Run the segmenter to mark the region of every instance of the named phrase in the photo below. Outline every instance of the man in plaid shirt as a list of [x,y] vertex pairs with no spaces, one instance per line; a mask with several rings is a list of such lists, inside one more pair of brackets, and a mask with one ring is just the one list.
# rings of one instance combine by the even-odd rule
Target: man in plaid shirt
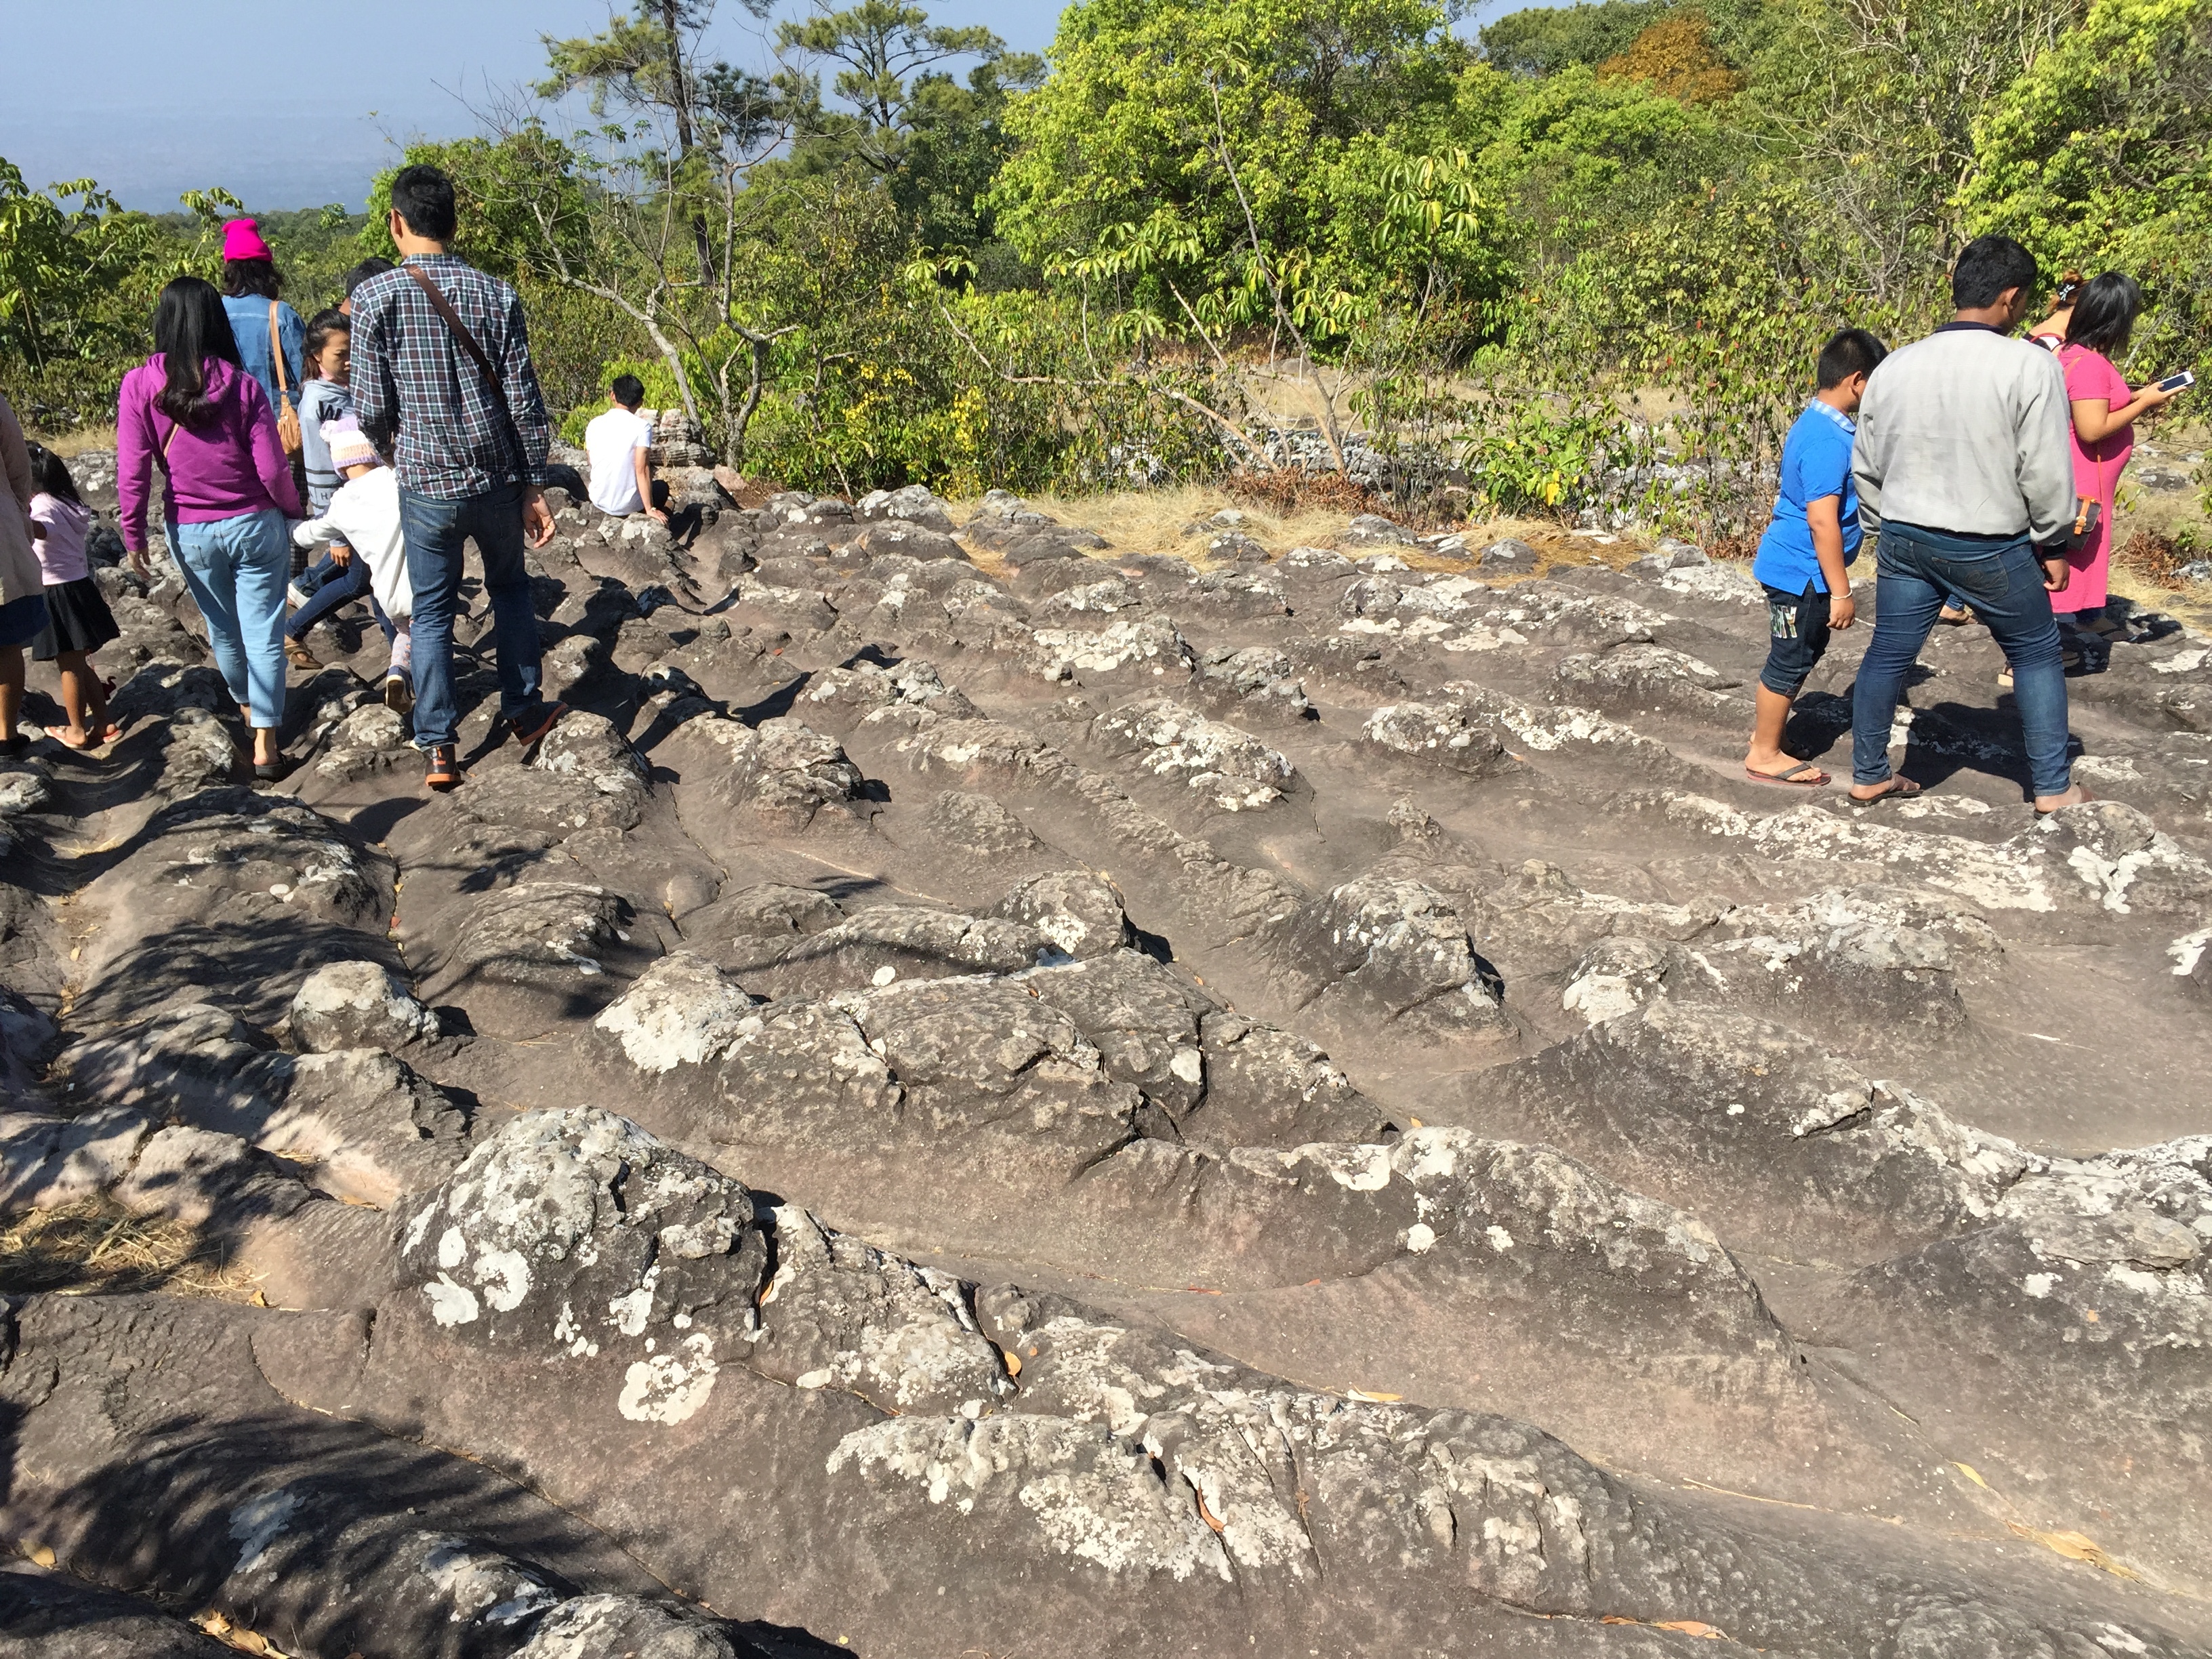
[[[367,280],[353,294],[351,395],[362,428],[394,459],[414,611],[415,743],[431,757],[427,786],[442,791],[459,785],[452,635],[466,538],[477,544],[495,624],[502,720],[526,746],[539,741],[566,709],[541,698],[541,648],[524,550],[549,542],[555,526],[542,496],[550,426],[530,356],[521,305],[513,289],[446,252],[457,225],[453,184],[433,167],[404,167],[393,179],[389,228],[404,259],[401,267]],[[472,353],[413,273],[419,270],[444,298],[477,348]],[[497,379],[496,386],[477,361],[479,353]]]

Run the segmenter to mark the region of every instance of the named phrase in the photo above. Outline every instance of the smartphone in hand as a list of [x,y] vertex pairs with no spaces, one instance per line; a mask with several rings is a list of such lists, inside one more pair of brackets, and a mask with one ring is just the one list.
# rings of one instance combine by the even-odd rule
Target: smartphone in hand
[[2157,389],[2171,392],[2195,385],[2196,378],[2192,371],[2184,370],[2157,382]]

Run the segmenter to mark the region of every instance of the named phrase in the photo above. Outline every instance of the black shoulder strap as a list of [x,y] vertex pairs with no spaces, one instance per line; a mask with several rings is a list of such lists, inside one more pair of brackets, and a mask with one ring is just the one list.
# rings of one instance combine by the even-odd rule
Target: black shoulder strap
[[454,338],[478,369],[501,416],[509,440],[514,444],[518,483],[527,483],[528,469],[523,459],[526,452],[501,378],[445,295],[418,266],[404,263],[401,267],[419,286]]

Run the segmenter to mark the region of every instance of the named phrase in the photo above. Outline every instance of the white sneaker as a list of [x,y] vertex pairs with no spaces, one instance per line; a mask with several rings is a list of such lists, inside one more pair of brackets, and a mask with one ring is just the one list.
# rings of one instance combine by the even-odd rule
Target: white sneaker
[[288,585],[287,597],[295,609],[304,608],[310,601],[312,596],[305,592],[296,581]]

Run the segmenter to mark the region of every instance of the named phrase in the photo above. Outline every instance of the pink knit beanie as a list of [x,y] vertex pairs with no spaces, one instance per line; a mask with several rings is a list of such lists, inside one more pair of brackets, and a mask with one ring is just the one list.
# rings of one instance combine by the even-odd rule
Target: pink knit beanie
[[225,222],[222,256],[225,260],[270,260],[274,257],[258,231],[257,222],[250,217]]

